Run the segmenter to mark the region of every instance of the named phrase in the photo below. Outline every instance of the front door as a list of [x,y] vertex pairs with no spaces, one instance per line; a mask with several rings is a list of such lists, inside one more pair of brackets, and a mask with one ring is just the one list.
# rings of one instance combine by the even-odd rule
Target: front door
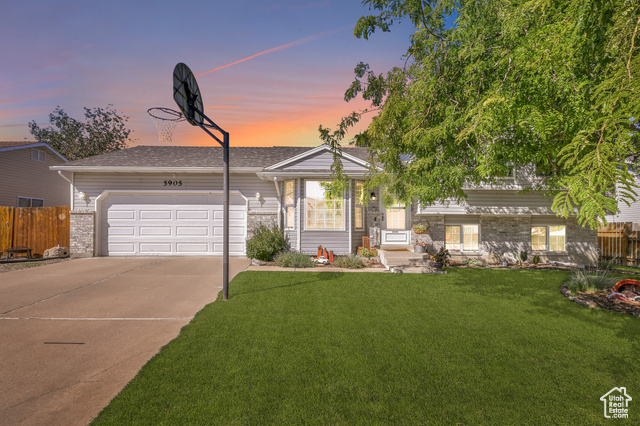
[[385,207],[381,205],[381,209],[384,213],[382,218],[381,243],[383,245],[409,245],[410,243],[411,233],[409,229],[409,222],[408,213],[410,210],[410,206],[407,206],[403,203],[397,202],[392,205]]

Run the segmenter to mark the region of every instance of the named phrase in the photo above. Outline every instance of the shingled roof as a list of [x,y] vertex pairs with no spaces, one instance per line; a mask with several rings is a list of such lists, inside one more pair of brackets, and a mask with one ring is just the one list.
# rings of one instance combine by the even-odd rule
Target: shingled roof
[[[70,167],[107,167],[172,168],[199,168],[204,167],[221,168],[223,164],[223,149],[219,147],[181,146],[138,146],[74,161],[65,164],[65,168]],[[276,146],[272,147],[230,147],[230,168],[264,168],[278,163],[312,150],[317,147],[285,146]],[[366,148],[344,148],[344,152],[366,161],[368,157]]]

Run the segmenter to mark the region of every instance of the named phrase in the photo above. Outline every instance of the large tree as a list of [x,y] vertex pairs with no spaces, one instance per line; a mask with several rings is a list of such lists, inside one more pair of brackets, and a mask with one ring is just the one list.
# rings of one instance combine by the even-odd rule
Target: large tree
[[[553,198],[553,210],[564,218],[576,211],[580,223],[595,228],[609,211],[617,211],[617,198],[629,203],[638,196],[628,164],[637,164],[640,151],[638,124],[640,117],[640,1],[633,0],[363,0],[374,14],[361,17],[355,28],[355,36],[366,39],[377,30],[389,31],[395,22],[408,19],[415,27],[403,65],[383,74],[375,74],[362,62],[355,69],[356,78],[345,94],[346,101],[361,96],[372,104],[369,111],[376,114],[367,130],[355,137],[355,145],[366,146],[383,170],[371,177],[370,185],[384,185],[400,198],[415,199],[426,204],[441,200],[464,198],[463,183],[481,184],[505,175],[510,164],[533,164],[542,177],[534,189],[546,190]],[[337,131],[320,127],[321,137],[338,151],[348,128],[360,120],[362,111],[343,118]],[[338,178],[344,173],[336,166],[333,175]],[[450,25],[452,15],[458,18]]]
[[50,127],[42,128],[34,121],[28,122],[29,130],[37,142],[45,142],[69,160],[74,160],[126,148],[131,130],[127,129],[125,125],[129,118],[118,114],[111,104],[105,108],[96,107],[92,109],[84,107],[86,121],[82,122],[69,116],[61,107],[57,106],[49,115]]

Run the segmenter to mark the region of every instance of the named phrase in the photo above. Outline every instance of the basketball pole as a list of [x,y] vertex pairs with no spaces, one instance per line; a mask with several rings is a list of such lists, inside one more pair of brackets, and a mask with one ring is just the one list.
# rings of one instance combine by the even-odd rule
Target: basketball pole
[[[223,252],[223,300],[228,300],[229,273],[229,162],[229,133],[225,131],[204,114],[204,107],[196,79],[192,72],[186,64],[182,63],[178,63],[174,69],[173,75],[174,91],[174,100],[180,108],[185,118],[194,126],[198,126],[208,134],[223,147]],[[212,133],[209,129],[214,129],[222,134],[223,140]],[[199,114],[200,118],[196,118],[196,113]]]
[[[223,147],[223,278],[223,300],[228,300],[229,274],[229,185],[229,152],[230,142],[229,133],[225,131],[216,124],[200,111],[196,109],[200,115],[210,123],[208,124],[198,123],[198,126],[207,133]],[[222,141],[207,128],[212,128],[217,130],[224,136]]]
[[229,188],[229,133],[225,132],[224,136],[223,157],[224,155],[223,174],[223,190],[224,194],[223,207],[223,228],[224,226],[223,235],[223,300],[228,300],[229,270]]

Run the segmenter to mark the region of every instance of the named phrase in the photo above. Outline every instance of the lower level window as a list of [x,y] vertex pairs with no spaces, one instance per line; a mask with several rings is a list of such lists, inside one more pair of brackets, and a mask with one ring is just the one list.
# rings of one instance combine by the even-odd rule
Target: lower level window
[[475,251],[479,250],[479,225],[450,225],[445,227],[445,245],[447,249],[459,251]]
[[566,251],[566,226],[562,225],[550,225],[548,226],[535,226],[531,228],[531,238],[532,250],[537,251]]
[[18,207],[43,207],[44,205],[44,200],[42,199],[26,197],[18,197]]

